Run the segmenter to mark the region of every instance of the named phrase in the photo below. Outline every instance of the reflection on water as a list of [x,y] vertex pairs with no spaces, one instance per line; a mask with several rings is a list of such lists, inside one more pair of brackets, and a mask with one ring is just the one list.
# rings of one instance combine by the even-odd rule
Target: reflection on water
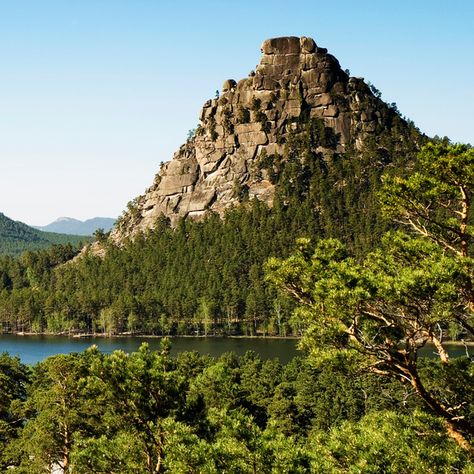
[[[474,357],[474,345],[465,346],[459,343],[445,343],[443,345],[447,351],[449,356],[453,358],[456,357],[460,357],[468,355],[470,357]],[[435,346],[428,344],[418,352],[419,354],[425,357],[437,357],[437,352]]]
[[[160,343],[160,338],[143,337],[125,337],[105,338],[101,337],[81,338],[70,338],[62,336],[30,336],[0,335],[0,353],[5,351],[20,357],[23,363],[34,364],[49,356],[61,353],[80,352],[95,344],[103,353],[109,353],[119,349],[129,352],[135,351],[144,342],[148,343],[151,349],[159,349]],[[298,352],[296,348],[297,340],[293,339],[239,338],[225,338],[221,337],[211,338],[185,337],[171,338],[173,355],[185,351],[193,351],[217,357],[226,352],[233,352],[239,356],[250,350],[254,351],[263,359],[278,358],[284,364],[291,360]],[[451,357],[466,356],[466,348],[460,344],[445,344],[446,349]],[[420,355],[427,357],[436,357],[436,350],[431,344],[420,350]],[[470,345],[469,350],[470,356],[474,357],[474,346]]]
[[[101,337],[79,338],[70,338],[63,336],[30,336],[0,335],[0,353],[5,351],[20,357],[23,363],[34,364],[52,355],[63,353],[80,352],[95,344],[103,353],[109,353],[119,349],[129,352],[135,351],[143,342],[147,342],[151,349],[160,349],[160,338],[134,337],[125,337],[105,338]],[[279,358],[282,363],[286,363],[294,357],[297,353],[296,347],[297,341],[293,339],[236,338],[213,338],[177,337],[171,339],[173,355],[185,351],[196,351],[203,355],[207,354],[216,357],[226,352],[233,352],[240,356],[250,350],[254,351],[263,359]]]

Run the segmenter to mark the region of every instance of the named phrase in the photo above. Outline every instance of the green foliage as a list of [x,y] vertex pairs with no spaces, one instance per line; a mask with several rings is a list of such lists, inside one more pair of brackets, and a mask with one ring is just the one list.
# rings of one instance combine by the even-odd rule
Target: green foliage
[[440,434],[443,429],[438,420],[424,413],[417,412],[407,415],[381,411],[368,415],[356,423],[347,422],[328,433],[317,432],[308,440],[313,451],[312,472],[382,473],[424,473],[472,472],[473,465],[461,448],[455,448],[449,438]]
[[216,130],[216,120],[214,115],[211,115],[209,119],[208,126],[208,128],[210,132],[211,138],[212,141],[216,141],[218,137],[218,134]]
[[241,106],[239,106],[237,113],[237,119],[238,123],[245,124],[250,122],[251,115],[250,114],[250,110]]
[[10,463],[15,461],[16,457],[9,447],[10,443],[17,439],[22,427],[23,421],[23,411],[20,404],[26,399],[26,393],[29,381],[29,372],[26,366],[23,365],[18,358],[12,358],[8,354],[4,353],[0,355],[0,469],[3,471]]
[[19,255],[27,251],[30,251],[49,248],[55,245],[69,245],[79,246],[88,241],[89,237],[53,233],[40,231],[24,224],[20,222],[13,221],[0,212],[0,255]]
[[248,201],[249,190],[247,185],[241,183],[239,179],[234,180],[233,191],[233,196],[239,200],[239,202]]
[[88,400],[83,388],[82,378],[88,375],[89,365],[95,354],[93,350],[80,355],[58,355],[47,359],[35,367],[33,378],[28,399],[24,405],[28,420],[20,437],[13,446],[19,455],[21,472],[36,473],[44,472],[45,466],[59,465],[69,473],[74,437],[92,430],[97,423],[96,419],[99,399],[92,403]]
[[233,134],[234,130],[234,126],[232,122],[232,112],[229,108],[225,108],[223,112],[223,120],[222,124],[224,128],[225,131],[229,134]]
[[110,232],[108,233],[104,232],[104,229],[100,228],[95,231],[93,236],[96,242],[98,242],[103,244],[107,241],[108,235],[109,237]]
[[[410,384],[430,410],[445,419],[447,430],[465,450],[472,450],[469,440],[474,434],[474,425],[469,417],[472,393],[461,390],[454,395],[436,389],[420,376],[418,350],[429,342],[435,346],[444,370],[432,371],[442,379],[461,379],[468,385],[472,383],[472,373],[451,362],[442,344],[443,332],[457,325],[466,332],[474,334],[472,322],[474,266],[470,254],[470,201],[474,186],[470,149],[464,146],[428,145],[419,156],[422,171],[407,178],[391,178],[383,192],[385,209],[420,236],[407,235],[399,231],[386,234],[378,249],[359,259],[350,256],[345,246],[335,239],[320,240],[312,251],[309,239],[300,239],[295,253],[287,259],[270,259],[267,264],[268,279],[296,300],[300,304],[296,314],[308,325],[302,342],[317,358],[332,357],[340,351],[352,350],[362,355],[363,369],[381,375],[395,377]],[[441,380],[437,380],[433,386],[442,387]]]
[[380,90],[375,87],[376,86],[369,82],[367,84],[369,87],[374,96],[379,99],[382,97],[382,94]]
[[76,474],[88,474],[92,472],[118,472],[125,474],[134,474],[147,472],[144,468],[139,444],[133,435],[126,431],[122,431],[111,438],[105,435],[96,436],[84,439],[78,438],[76,447],[71,454],[71,463]]
[[193,128],[193,129],[188,130],[187,137],[187,142],[188,142],[194,139],[194,138],[197,134],[197,128]]
[[[183,353],[177,359],[169,356],[169,343],[165,340],[160,351],[152,353],[145,344],[136,352],[129,354],[119,351],[103,355],[93,347],[83,353],[51,357],[33,368],[33,381],[27,392],[22,387],[16,394],[23,418],[15,437],[7,439],[6,462],[18,472],[31,474],[51,471],[52,466],[62,467],[65,473],[116,472],[124,473],[187,472],[226,473],[385,472],[449,472],[450,466],[461,472],[473,467],[467,455],[445,436],[440,420],[423,412],[407,396],[403,404],[398,403],[399,387],[361,372],[358,358],[340,357],[314,365],[301,356],[283,368],[277,361],[263,361],[251,352],[239,359],[229,353],[215,360],[192,353]],[[3,356],[9,368],[19,362]],[[457,383],[446,373],[445,381],[452,387]],[[15,380],[17,375],[10,371],[11,378]]]
[[[441,345],[440,330],[457,321],[465,314],[462,294],[459,290],[459,283],[464,281],[465,267],[429,241],[409,238],[402,234],[388,234],[379,250],[369,254],[361,263],[348,256],[343,246],[336,240],[323,240],[318,243],[314,253],[309,250],[308,241],[299,241],[300,247],[294,255],[285,260],[271,259],[267,265],[269,279],[276,285],[295,297],[299,303],[298,315],[308,325],[302,342],[313,354],[314,359],[319,359],[327,352],[327,357],[334,357],[339,351],[352,350],[364,355],[361,364],[364,370],[398,378],[411,384],[429,407],[436,413],[445,417],[462,431],[471,434],[472,426],[468,420],[468,401],[472,395],[460,398],[441,396],[423,383],[418,372],[418,350],[429,342],[435,344],[443,364],[448,364],[448,357]],[[465,372],[462,378],[469,386],[472,376]],[[437,380],[436,386],[443,385]]]
[[[380,189],[382,172],[389,163],[393,169],[403,169],[413,158],[421,137],[394,116],[392,126],[383,130],[372,140],[367,140],[363,150],[355,150],[349,143],[344,154],[338,151],[339,138],[321,119],[310,118],[304,110],[300,117],[279,133],[278,139],[284,150],[281,155],[260,155],[251,171],[254,177],[266,175],[275,185],[275,196],[272,209],[255,200],[249,200],[247,183],[236,182],[233,191],[241,206],[231,209],[221,218],[210,214],[201,222],[181,221],[172,229],[165,218],[158,218],[155,228],[118,248],[111,244],[103,244],[107,251],[104,259],[90,256],[75,260],[73,264],[41,269],[40,262],[25,265],[23,261],[0,260],[0,321],[3,331],[85,331],[112,334],[130,331],[154,334],[200,334],[299,335],[302,329],[300,321],[292,316],[294,302],[280,294],[263,279],[263,264],[269,257],[289,257],[296,237],[339,238],[357,257],[372,250],[389,226],[381,215],[376,196]],[[129,204],[128,213],[119,220],[118,227],[132,225],[140,216],[140,196]],[[260,101],[256,98],[251,105],[252,114],[265,113]],[[215,132],[215,117],[211,116],[207,127]]]
[[381,195],[384,210],[387,216],[400,222],[416,233],[428,238],[448,250],[462,256],[468,256],[468,247],[472,245],[473,233],[471,204],[474,187],[474,150],[466,145],[430,144],[421,151],[414,171],[408,177],[386,175],[385,186]]

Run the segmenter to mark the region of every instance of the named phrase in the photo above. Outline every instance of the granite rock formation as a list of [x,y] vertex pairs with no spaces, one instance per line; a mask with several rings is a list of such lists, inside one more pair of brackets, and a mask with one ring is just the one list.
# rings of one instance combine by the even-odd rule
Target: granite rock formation
[[118,243],[152,227],[160,215],[168,217],[174,225],[180,217],[200,218],[209,210],[222,214],[228,207],[240,203],[239,189],[244,186],[248,197],[259,199],[271,206],[275,188],[265,172],[255,173],[255,164],[263,154],[270,157],[285,154],[285,138],[304,114],[307,119],[316,118],[322,120],[325,126],[333,131],[337,141],[329,147],[319,150],[323,155],[344,151],[349,146],[356,150],[362,149],[366,140],[385,127],[390,113],[389,107],[376,96],[361,78],[350,77],[340,66],[336,58],[318,46],[312,38],[282,37],[263,41],[261,61],[248,77],[237,81],[228,78],[223,84],[220,96],[205,103],[200,114],[200,123],[194,134],[175,154],[172,160],[163,164],[151,187],[129,204],[128,209],[119,220],[111,235],[112,242]]

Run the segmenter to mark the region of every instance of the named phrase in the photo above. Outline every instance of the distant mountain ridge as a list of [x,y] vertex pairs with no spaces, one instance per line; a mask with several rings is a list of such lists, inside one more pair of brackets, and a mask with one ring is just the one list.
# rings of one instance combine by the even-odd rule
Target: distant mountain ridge
[[96,217],[83,221],[68,217],[61,217],[46,226],[33,226],[37,229],[47,232],[52,232],[73,235],[82,235],[84,236],[93,235],[96,230],[100,228],[107,232],[111,230],[116,220],[115,218],[100,217]]
[[0,254],[18,255],[28,250],[36,250],[43,249],[55,244],[68,244],[77,245],[88,240],[84,236],[74,235],[67,235],[59,233],[46,232],[36,229],[21,222],[12,220],[0,212]]

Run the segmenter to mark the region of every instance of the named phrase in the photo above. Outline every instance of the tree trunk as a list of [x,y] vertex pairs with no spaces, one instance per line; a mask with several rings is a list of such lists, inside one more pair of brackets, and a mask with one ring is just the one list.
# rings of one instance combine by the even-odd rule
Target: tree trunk
[[461,256],[465,258],[468,257],[468,241],[469,237],[467,233],[468,219],[469,215],[470,201],[468,193],[464,186],[459,187],[462,198],[461,203],[461,211],[460,215],[461,219],[460,226],[461,241],[460,246]]
[[436,348],[438,352],[440,359],[443,364],[447,364],[449,361],[449,356],[447,352],[442,345],[441,341],[436,336],[432,335],[430,336],[431,340],[433,344]]
[[68,424],[64,422],[62,434],[63,442],[62,450],[63,460],[62,464],[63,472],[66,474],[70,472],[70,432]]
[[429,394],[422,383],[415,368],[415,370],[410,370],[411,383],[416,392],[431,409],[434,413],[443,418],[448,435],[462,448],[472,454],[474,453],[471,443],[466,437],[466,435],[470,437],[474,436],[474,427],[469,423],[462,419],[456,419],[455,415],[451,413],[444,405]]
[[[152,458],[149,452],[148,453],[147,451],[146,457],[147,465],[147,469],[150,474],[153,474],[153,467]],[[148,449],[146,450],[148,451]]]
[[161,468],[163,455],[163,451],[162,447],[164,442],[163,437],[163,433],[159,433],[159,441],[158,439],[156,443],[155,441],[155,448],[157,455],[157,460],[154,473],[158,473],[161,472]]
[[69,473],[70,461],[69,456],[70,458],[70,453],[68,445],[65,445],[63,449],[63,470],[65,474]]

